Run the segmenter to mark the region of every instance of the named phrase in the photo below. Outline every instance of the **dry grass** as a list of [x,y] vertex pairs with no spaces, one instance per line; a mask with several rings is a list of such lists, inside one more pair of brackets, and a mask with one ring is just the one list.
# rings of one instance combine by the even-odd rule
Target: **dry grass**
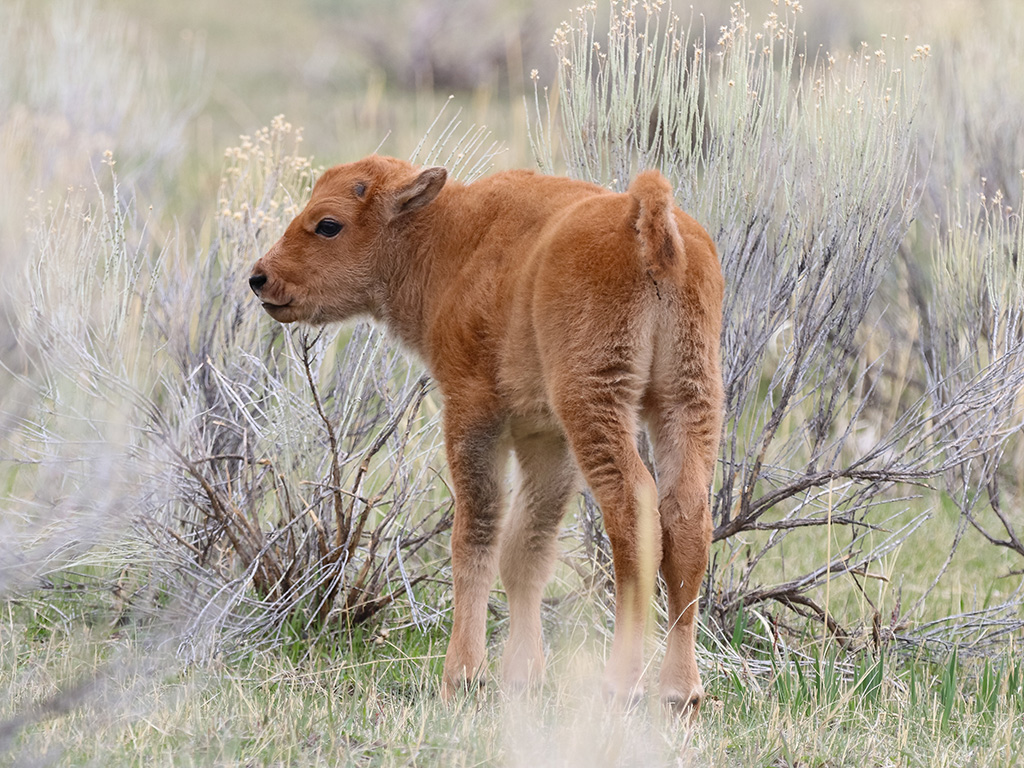
[[563,616],[554,646],[552,675],[541,693],[527,700],[507,700],[493,690],[449,708],[437,698],[436,672],[443,652],[444,636],[408,630],[364,635],[328,653],[296,663],[277,653],[252,653],[245,662],[187,667],[153,636],[140,628],[69,630],[26,605],[6,607],[0,653],[12,674],[0,712],[0,747],[12,764],[201,765],[397,765],[626,766],[655,765],[887,766],[1015,765],[1023,756],[1017,733],[1024,706],[1019,662],[1013,689],[1007,669],[994,676],[994,695],[968,674],[954,676],[948,688],[943,682],[948,669],[919,662],[895,664],[889,659],[859,668],[807,663],[801,673],[781,663],[791,651],[780,651],[774,673],[762,675],[712,666],[709,676],[715,694],[696,729],[688,731],[660,714],[653,699],[630,713],[610,708],[599,693],[597,646],[587,635],[588,616]]

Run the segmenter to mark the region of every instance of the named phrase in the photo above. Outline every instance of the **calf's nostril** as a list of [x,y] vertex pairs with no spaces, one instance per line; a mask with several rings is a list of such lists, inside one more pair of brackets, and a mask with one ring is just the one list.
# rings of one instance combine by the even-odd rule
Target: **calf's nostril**
[[249,279],[249,284],[254,293],[258,294],[260,290],[267,282],[267,276],[263,274],[254,274]]

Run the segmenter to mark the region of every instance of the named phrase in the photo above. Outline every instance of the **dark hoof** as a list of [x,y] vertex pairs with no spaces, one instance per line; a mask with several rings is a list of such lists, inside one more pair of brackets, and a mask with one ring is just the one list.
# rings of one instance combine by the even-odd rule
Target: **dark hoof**
[[673,695],[667,696],[662,699],[663,706],[674,716],[692,722],[696,717],[699,712],[702,701],[702,696],[697,693],[687,698]]
[[453,681],[446,678],[442,685],[442,699],[446,702],[450,703],[462,700],[474,698],[479,693],[483,693],[486,689],[486,679],[462,679],[458,681]]

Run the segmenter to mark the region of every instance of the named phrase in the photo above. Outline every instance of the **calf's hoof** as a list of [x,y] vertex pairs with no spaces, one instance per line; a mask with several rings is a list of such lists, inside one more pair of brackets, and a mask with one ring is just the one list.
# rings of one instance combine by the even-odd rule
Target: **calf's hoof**
[[545,668],[543,656],[539,656],[539,661],[536,657],[525,661],[519,658],[505,659],[502,664],[501,685],[502,691],[510,696],[516,697],[525,695],[530,692],[540,689],[543,683]]
[[453,678],[446,674],[442,676],[441,695],[442,701],[449,703],[475,695],[479,691],[483,691],[486,687],[486,680],[482,677],[469,678],[465,677]]
[[662,693],[661,700],[663,707],[670,713],[684,722],[693,725],[697,720],[704,695],[703,688],[699,688],[686,695],[681,695],[676,692]]

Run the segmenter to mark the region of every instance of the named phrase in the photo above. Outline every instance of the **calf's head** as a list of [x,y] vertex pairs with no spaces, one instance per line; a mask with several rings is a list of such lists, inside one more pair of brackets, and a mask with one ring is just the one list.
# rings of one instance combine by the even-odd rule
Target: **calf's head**
[[440,194],[447,176],[444,168],[417,169],[407,162],[373,155],[361,161],[328,169],[314,186],[310,201],[288,226],[284,234],[254,266],[248,284],[271,316],[282,323],[301,321],[317,324],[343,320],[358,314],[374,314],[404,251],[402,235],[409,224],[428,214],[422,210]]

